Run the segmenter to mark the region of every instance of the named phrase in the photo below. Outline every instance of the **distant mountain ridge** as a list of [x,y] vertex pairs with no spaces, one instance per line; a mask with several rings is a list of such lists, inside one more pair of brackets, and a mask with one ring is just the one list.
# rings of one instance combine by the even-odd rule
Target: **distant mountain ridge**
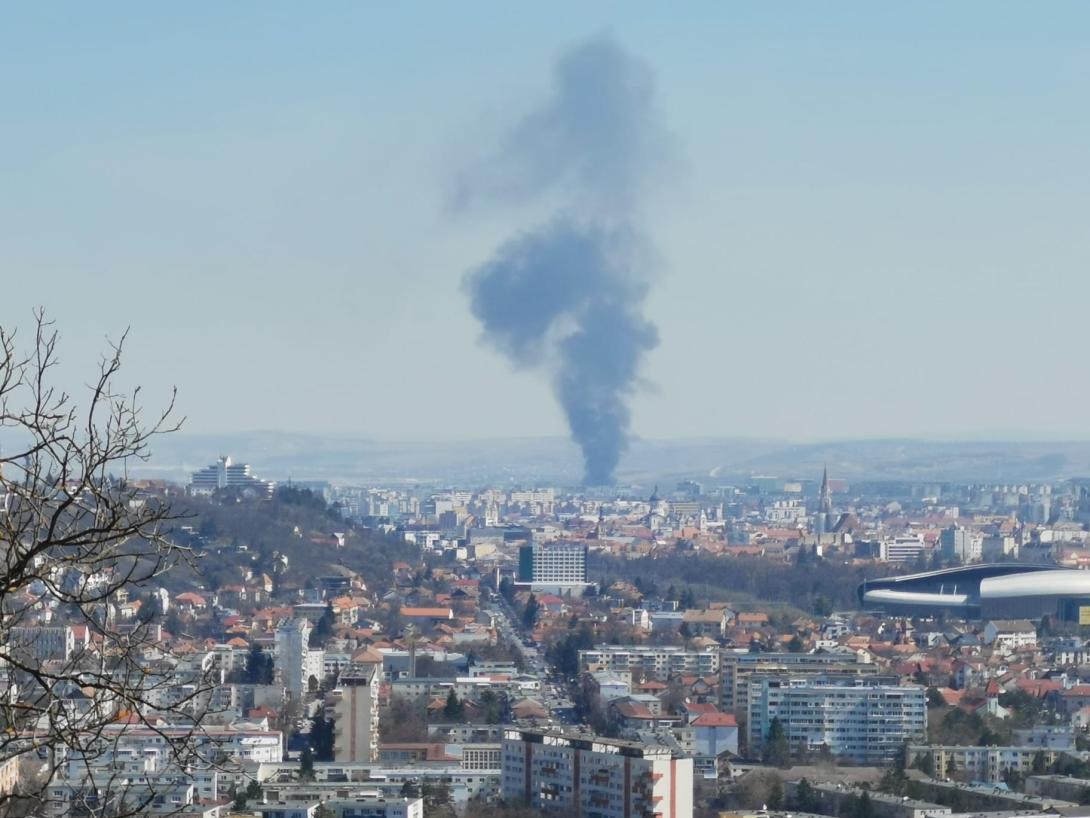
[[[642,439],[634,441],[617,475],[621,484],[649,485],[656,481],[690,478],[713,484],[737,483],[758,474],[792,479],[817,478],[827,463],[830,475],[851,481],[868,480],[994,482],[1039,482],[1090,475],[1090,441],[1065,442],[874,440],[802,443],[779,440],[701,438],[676,440]],[[225,454],[251,464],[256,474],[266,479],[325,480],[344,483],[414,482],[468,485],[578,484],[582,471],[578,448],[564,437],[450,441],[393,441],[284,432],[260,431],[240,434],[194,435],[179,433],[156,439],[150,464],[130,464],[131,474],[185,481],[190,473]]]

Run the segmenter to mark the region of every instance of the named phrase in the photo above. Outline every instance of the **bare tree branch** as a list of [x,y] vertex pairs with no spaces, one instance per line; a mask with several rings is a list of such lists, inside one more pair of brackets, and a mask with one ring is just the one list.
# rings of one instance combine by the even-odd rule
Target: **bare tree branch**
[[[178,430],[173,392],[163,410],[145,413],[139,388],[126,392],[115,387],[128,332],[110,344],[82,402],[52,384],[58,360],[58,335],[52,323],[38,310],[31,350],[19,350],[15,332],[0,328],[0,467],[0,766],[20,764],[20,787],[0,794],[0,813],[25,812],[29,803],[46,813],[119,817],[142,814],[165,787],[178,786],[178,778],[162,774],[216,763],[217,741],[200,725],[209,708],[214,679],[209,661],[172,655],[152,621],[119,628],[115,617],[120,596],[155,591],[155,580],[173,567],[193,560],[190,551],[171,540],[171,525],[176,519],[168,495],[133,486],[127,479],[128,460],[147,461],[154,438]],[[131,738],[149,731],[161,739],[159,759],[130,758]]]

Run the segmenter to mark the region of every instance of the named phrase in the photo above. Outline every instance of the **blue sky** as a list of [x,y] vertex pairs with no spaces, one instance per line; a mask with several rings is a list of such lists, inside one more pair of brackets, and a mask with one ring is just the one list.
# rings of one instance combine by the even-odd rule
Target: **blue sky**
[[659,103],[678,149],[672,179],[647,206],[646,220],[661,262],[646,310],[661,332],[633,404],[635,433],[645,436],[770,436],[806,439],[883,436],[1083,437],[1090,382],[1082,372],[1090,242],[1081,223],[1088,208],[1087,5],[1074,3],[775,4],[693,3],[679,11],[660,4],[238,4],[27,5],[5,9],[0,31],[0,322],[25,325],[37,304],[56,318],[65,340],[63,378],[82,384],[104,337],[132,325],[128,373],[153,399],[177,383],[190,432],[293,429],[390,438],[564,435],[564,422],[544,380],[517,372],[481,342],[459,282],[502,241],[542,217],[540,207],[514,207],[499,213],[453,214],[444,204],[453,177],[475,152],[547,92],[552,62],[571,44],[605,32],[656,71]]

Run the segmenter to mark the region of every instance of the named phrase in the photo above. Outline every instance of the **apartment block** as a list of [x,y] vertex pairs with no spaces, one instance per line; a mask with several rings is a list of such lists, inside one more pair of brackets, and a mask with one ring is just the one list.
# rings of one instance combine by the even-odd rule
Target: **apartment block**
[[335,706],[335,725],[334,760],[339,762],[372,761],[378,757],[378,721],[379,717],[378,698],[378,683],[375,665],[355,663],[349,665],[342,671],[338,680],[339,697]]
[[922,686],[886,684],[880,679],[859,679],[847,684],[843,679],[818,678],[802,679],[760,677],[751,680],[748,692],[748,731],[750,752],[759,751],[767,738],[773,719],[778,719],[784,730],[790,747],[802,747],[812,751],[825,746],[833,755],[846,757],[862,764],[883,764],[892,761],[902,749],[905,742],[920,742],[926,737],[926,695]]
[[852,653],[769,653],[723,652],[722,659],[721,707],[726,712],[744,713],[747,705],[749,678],[756,676],[778,676],[789,675],[793,678],[812,676],[841,676],[847,678],[874,676],[877,672],[876,665],[861,661]]
[[933,767],[937,778],[965,776],[977,781],[1000,782],[1004,780],[1004,774],[1009,771],[1025,774],[1031,773],[1034,757],[1040,752],[1047,765],[1051,765],[1062,755],[1062,751],[1038,746],[997,746],[985,747],[953,745],[932,745],[912,744],[908,751],[909,764],[924,760]]
[[673,676],[681,674],[702,676],[713,675],[719,671],[720,653],[717,648],[695,651],[677,647],[645,646],[618,646],[606,645],[579,652],[580,670],[591,672],[604,671],[630,675],[633,670],[639,669],[646,678],[664,681]]
[[517,585],[530,587],[533,591],[551,591],[555,593],[564,593],[568,591],[579,594],[587,587],[587,546],[581,543],[549,543],[535,542],[520,546],[517,579]]
[[561,815],[580,815],[598,818],[631,818],[638,816],[661,818],[691,818],[693,811],[693,763],[691,758],[677,758],[668,747],[585,735],[569,735],[531,730],[507,730],[504,735],[502,756],[501,795],[506,802],[527,804],[531,808]]

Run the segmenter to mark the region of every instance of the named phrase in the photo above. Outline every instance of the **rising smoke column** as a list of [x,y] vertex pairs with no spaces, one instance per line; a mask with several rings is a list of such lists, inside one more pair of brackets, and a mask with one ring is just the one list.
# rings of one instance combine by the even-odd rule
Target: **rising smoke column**
[[552,219],[505,242],[490,259],[467,275],[465,282],[473,314],[482,324],[485,340],[520,367],[548,372],[572,434],[583,454],[587,484],[609,484],[629,439],[629,404],[645,354],[659,343],[656,328],[642,313],[648,288],[649,244],[639,227],[638,204],[661,167],[667,141],[654,109],[654,81],[650,69],[608,39],[594,39],[563,54],[555,66],[552,93],[542,106],[513,125],[493,153],[465,170],[455,188],[455,204],[462,206],[530,201],[549,196],[561,203]]

